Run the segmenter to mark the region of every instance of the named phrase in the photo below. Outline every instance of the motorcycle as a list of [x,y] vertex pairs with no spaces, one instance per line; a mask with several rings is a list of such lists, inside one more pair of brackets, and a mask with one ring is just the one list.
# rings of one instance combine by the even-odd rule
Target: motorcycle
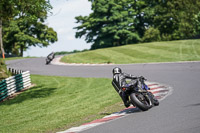
[[49,54],[46,59],[46,65],[47,65],[55,58],[55,54],[53,52]]
[[129,85],[130,83],[131,85],[125,89],[127,91],[125,92],[129,97],[129,102],[133,104],[132,105],[137,107],[143,111],[147,111],[149,109],[154,106],[158,106],[159,104],[159,102],[150,91],[147,90],[150,90],[147,85],[146,85],[144,81],[146,80],[143,76],[139,77],[135,80],[130,81]]

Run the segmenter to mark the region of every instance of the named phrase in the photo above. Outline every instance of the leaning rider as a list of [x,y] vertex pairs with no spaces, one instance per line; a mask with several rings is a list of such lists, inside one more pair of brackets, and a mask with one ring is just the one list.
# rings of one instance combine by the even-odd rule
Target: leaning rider
[[115,89],[118,93],[122,99],[124,103],[125,107],[129,107],[130,105],[129,99],[127,94],[125,92],[127,88],[131,85],[133,84],[131,82],[129,85],[126,81],[126,79],[133,79],[131,80],[137,79],[137,77],[130,74],[122,73],[122,71],[119,67],[115,67],[113,70],[113,77],[112,84]]
[[52,52],[47,56],[48,59],[53,60],[55,58],[55,54],[56,53]]

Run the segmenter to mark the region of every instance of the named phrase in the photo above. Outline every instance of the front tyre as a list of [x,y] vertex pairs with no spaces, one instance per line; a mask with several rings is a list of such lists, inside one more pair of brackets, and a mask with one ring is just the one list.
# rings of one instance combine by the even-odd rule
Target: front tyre
[[47,65],[51,62],[49,60],[46,60],[46,65]]
[[148,92],[149,97],[150,95],[151,100],[154,105],[154,106],[158,106],[159,104],[159,102],[151,92]]
[[132,93],[131,95],[130,93],[130,98],[133,104],[134,105],[143,111],[146,111],[151,108],[150,102],[151,102],[149,98],[144,96],[143,94],[139,93]]
[[46,65],[50,64],[50,63],[52,60],[48,58],[46,60]]

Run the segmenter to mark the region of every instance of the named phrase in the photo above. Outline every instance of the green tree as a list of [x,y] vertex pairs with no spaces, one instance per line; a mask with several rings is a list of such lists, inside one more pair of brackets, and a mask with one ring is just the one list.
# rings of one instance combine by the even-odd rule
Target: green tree
[[154,0],[154,4],[153,9],[154,7],[154,13],[153,22],[154,22],[153,26],[159,29],[160,32],[162,36],[169,36],[171,40],[172,39],[184,39],[193,37],[198,33],[197,24],[194,20],[196,15],[199,13],[200,9],[200,1],[198,0]]
[[88,0],[92,2],[92,8],[93,12],[88,16],[80,16],[76,17],[77,23],[81,23],[81,25],[77,27],[74,28],[77,29],[76,36],[76,38],[80,38],[84,36],[87,43],[93,43],[91,49],[94,49],[106,47],[117,46],[124,45],[130,43],[134,43],[139,42],[140,38],[136,30],[134,23],[134,19],[136,16],[136,12],[134,8],[133,8],[136,1],[128,0]]
[[26,23],[28,22],[24,21],[26,19],[19,19],[11,21],[10,22],[8,26],[4,28],[3,32],[4,34],[4,39],[3,37],[5,48],[6,53],[11,53],[17,55],[23,56],[23,51],[25,51],[28,47],[33,46],[46,47],[51,43],[55,42],[57,39],[57,35],[55,31],[47,26],[40,22],[32,22]]
[[192,38],[200,34],[200,23],[199,19],[200,9],[200,1],[198,0],[140,0],[88,0],[92,2],[92,13],[88,16],[80,16],[76,17],[77,22],[81,25],[74,28],[77,29],[76,38],[80,38],[84,36],[87,43],[92,43],[91,49],[114,46],[124,45],[128,43],[135,43],[141,40],[139,39],[143,37],[143,41],[147,41],[168,40],[172,40]]
[[160,41],[161,39],[160,35],[160,31],[157,29],[155,29],[151,27],[150,28],[146,30],[144,35],[142,39],[143,42],[147,42]]
[[[6,1],[8,0],[3,0],[1,1],[0,12],[5,15],[1,15],[0,17],[2,21],[3,29],[3,39],[7,54],[8,53],[13,53],[23,56],[23,51],[27,49],[28,47],[33,46],[47,46],[51,43],[57,41],[57,35],[55,31],[44,24],[44,22],[46,19],[48,14],[52,8],[50,4],[49,0],[12,0]],[[1,35],[0,38],[2,38]]]
[[196,14],[194,19],[197,31],[197,34],[200,35],[200,10],[199,12],[197,15]]
[[11,17],[12,17],[13,12],[14,14],[13,7],[14,9],[13,2],[12,0],[7,1],[9,0],[1,0],[0,3],[0,52],[4,58],[4,51],[5,53],[4,49],[2,35],[3,37],[2,32],[2,30],[3,26],[2,28],[3,21],[5,21],[9,19]]
[[[14,6],[13,5],[11,0],[10,1],[2,0],[0,2],[0,55],[1,53],[0,57],[2,55],[3,58],[5,58],[4,55],[4,51],[5,53],[4,49],[2,35],[2,26],[3,20],[9,19],[12,15],[11,15],[13,11],[14,10],[12,10]],[[5,63],[3,59],[1,57],[0,59],[0,80],[4,79],[8,77],[8,73],[5,71],[7,71]]]

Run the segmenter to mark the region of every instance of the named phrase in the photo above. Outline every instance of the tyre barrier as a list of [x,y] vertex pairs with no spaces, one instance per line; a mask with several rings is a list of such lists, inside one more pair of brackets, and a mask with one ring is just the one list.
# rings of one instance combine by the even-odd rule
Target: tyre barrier
[[21,70],[17,70],[13,68],[8,68],[6,69],[14,75],[23,73],[23,71]]
[[2,101],[6,98],[7,98],[17,92],[21,91],[21,90],[30,86],[31,86],[30,72],[28,71],[24,72],[20,71],[21,73],[14,76],[12,76],[1,81],[0,82],[0,101]]

